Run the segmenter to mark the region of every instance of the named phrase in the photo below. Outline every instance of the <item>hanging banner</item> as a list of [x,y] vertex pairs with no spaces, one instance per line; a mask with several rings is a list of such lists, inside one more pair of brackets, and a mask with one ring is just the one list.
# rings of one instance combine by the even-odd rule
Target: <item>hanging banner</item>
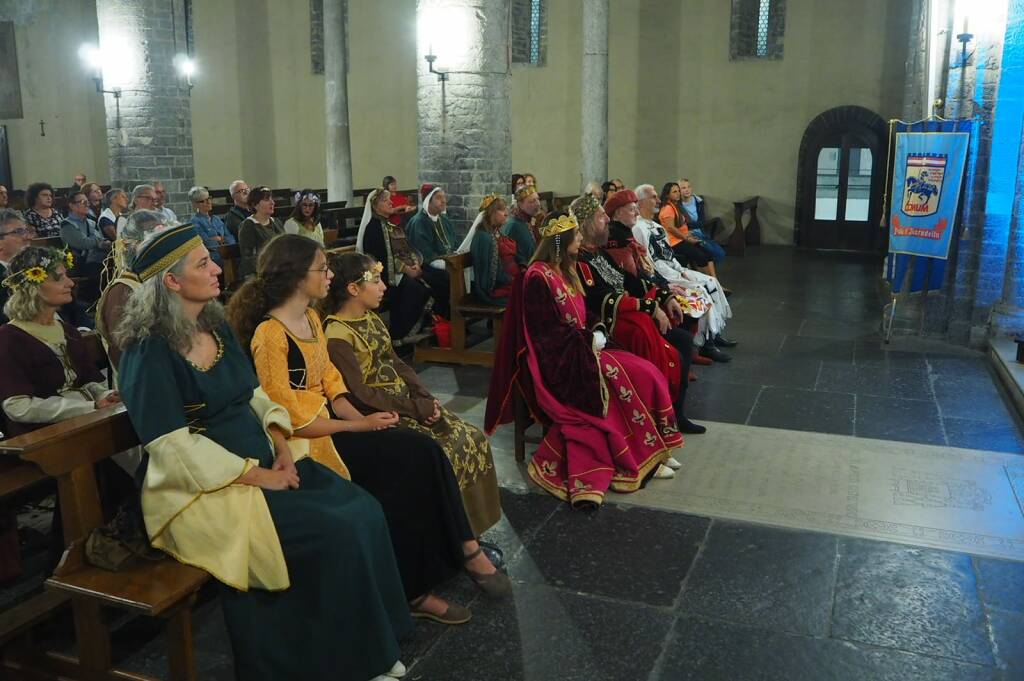
[[969,133],[907,132],[896,135],[889,219],[890,235],[889,250],[891,254],[913,255],[944,260],[948,258],[950,244],[958,211],[961,186],[968,151]]

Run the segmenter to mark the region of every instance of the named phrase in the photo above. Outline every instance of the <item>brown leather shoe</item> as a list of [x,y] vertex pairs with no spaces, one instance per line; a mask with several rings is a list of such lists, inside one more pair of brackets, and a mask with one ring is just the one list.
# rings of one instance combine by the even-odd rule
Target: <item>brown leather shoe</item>
[[[470,570],[467,565],[464,569],[469,576],[486,595],[493,598],[503,598],[512,594],[512,585],[511,581],[507,575],[496,568],[494,573],[486,574],[481,573]],[[476,551],[465,558],[465,563],[467,563],[475,558],[483,552],[480,548]]]
[[410,613],[413,618],[417,618],[428,619],[446,625],[457,625],[466,623],[471,619],[472,614],[469,608],[453,603],[449,603],[444,613],[439,615],[422,609],[419,606],[427,599],[427,594],[416,599],[410,603]]

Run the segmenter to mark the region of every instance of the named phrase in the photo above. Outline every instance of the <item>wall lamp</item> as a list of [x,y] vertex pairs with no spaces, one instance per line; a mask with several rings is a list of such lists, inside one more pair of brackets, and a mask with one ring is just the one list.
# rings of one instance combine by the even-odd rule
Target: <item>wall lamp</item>
[[80,58],[93,73],[93,79],[96,87],[97,93],[106,94],[112,94],[115,99],[120,99],[122,90],[119,86],[108,90],[104,88],[103,73],[103,61],[102,56],[99,50],[95,45],[89,44],[83,44],[80,48],[78,52]]
[[440,82],[444,82],[447,81],[449,75],[447,71],[435,70],[434,63],[437,59],[437,56],[433,54],[428,54],[424,57],[428,64],[428,70],[429,72],[437,75]]

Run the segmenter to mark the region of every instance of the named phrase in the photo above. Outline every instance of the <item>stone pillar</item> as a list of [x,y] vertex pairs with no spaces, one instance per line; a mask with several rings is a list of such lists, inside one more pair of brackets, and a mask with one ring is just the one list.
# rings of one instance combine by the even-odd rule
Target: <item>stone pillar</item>
[[324,55],[326,134],[327,185],[329,201],[345,200],[351,202],[353,188],[347,89],[347,57],[345,18],[345,0],[324,0],[323,7],[324,33]]
[[186,52],[184,0],[96,0],[100,52],[105,62],[103,73],[105,90],[120,88],[120,98],[105,93],[106,122],[111,185],[129,190],[138,184],[161,180],[168,194],[167,204],[181,217],[192,213],[185,194],[195,181],[192,139],[189,87],[177,71],[174,63],[175,55]]
[[[418,136],[418,181],[441,184],[449,195],[448,212],[458,233],[464,234],[475,217],[480,200],[489,193],[508,194],[511,171],[510,94],[511,85],[508,6],[507,0],[417,0]],[[432,52],[439,57],[435,66],[449,70],[447,80],[442,82],[436,74],[430,73],[424,56]]]
[[581,188],[591,181],[603,182],[608,179],[608,34],[609,0],[583,0],[583,48],[581,102]]
[[1024,136],[1022,142],[1019,150],[1016,180],[1008,240],[1002,299],[994,308],[992,317],[993,329],[998,334],[1014,334],[1024,332],[1024,242],[1024,186]]

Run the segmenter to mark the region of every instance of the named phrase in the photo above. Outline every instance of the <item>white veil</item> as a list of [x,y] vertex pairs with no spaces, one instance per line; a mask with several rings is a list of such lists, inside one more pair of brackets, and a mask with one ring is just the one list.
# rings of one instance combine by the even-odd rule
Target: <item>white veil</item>
[[358,230],[356,242],[356,251],[360,253],[364,253],[363,246],[364,236],[366,228],[369,222],[373,217],[373,212],[372,207],[377,197],[382,190],[380,188],[372,190],[365,200],[364,210],[361,219]]
[[470,252],[473,239],[476,233],[478,228],[481,224],[485,215],[485,211],[479,211],[466,236],[459,246],[456,250],[457,254],[467,253]]

